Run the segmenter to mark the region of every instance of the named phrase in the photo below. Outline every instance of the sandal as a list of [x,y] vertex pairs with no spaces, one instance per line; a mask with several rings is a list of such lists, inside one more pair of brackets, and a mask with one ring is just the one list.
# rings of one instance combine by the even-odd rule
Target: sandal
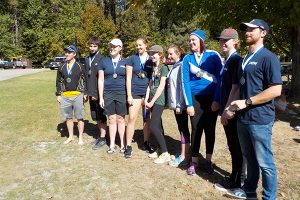
[[73,142],[75,140],[73,139],[69,138],[62,143],[64,144],[68,144]]
[[123,147],[120,149],[120,153],[124,153],[125,151],[125,147]]
[[109,149],[108,147],[107,153],[110,154],[116,153],[115,152],[115,147],[110,147]]

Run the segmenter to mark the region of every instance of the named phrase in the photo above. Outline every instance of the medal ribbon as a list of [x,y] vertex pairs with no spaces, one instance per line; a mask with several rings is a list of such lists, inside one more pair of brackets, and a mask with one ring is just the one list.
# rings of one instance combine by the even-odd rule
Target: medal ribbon
[[[112,62],[114,69],[114,73],[117,73],[115,72],[119,62],[121,58],[120,55],[117,59],[113,59],[112,57]],[[117,60],[117,62],[113,62],[116,61]]]
[[138,56],[138,62],[140,69],[140,71],[144,70],[144,66],[146,61],[150,58],[149,57],[148,53],[146,59],[144,63],[142,62],[140,54]]
[[255,49],[255,51],[250,57],[249,56],[247,60],[244,59],[248,56],[249,52],[247,54],[243,60],[242,65],[242,70],[244,71],[246,66],[248,65],[248,64],[260,50],[262,50],[264,46],[262,45],[258,47],[256,51]]
[[172,67],[168,73],[167,77],[168,79],[172,71],[175,67],[173,66],[176,66],[179,62],[180,64],[180,59],[178,59],[172,66]]
[[201,54],[199,58],[196,52],[194,52],[194,56],[199,68],[200,68],[200,67],[202,64],[202,58],[204,53]]
[[99,52],[98,50],[97,53],[93,56],[92,60],[90,56],[89,58],[89,67],[91,68],[92,63],[94,59]]
[[226,69],[225,66],[227,62],[230,58],[232,56],[238,53],[237,52],[236,50],[232,52],[225,61],[222,68],[220,72],[220,75],[222,75],[224,71],[225,70],[227,70],[227,66]]
[[70,76],[72,70],[76,61],[74,60],[70,68],[68,66],[68,61],[66,62],[67,64],[67,75]]

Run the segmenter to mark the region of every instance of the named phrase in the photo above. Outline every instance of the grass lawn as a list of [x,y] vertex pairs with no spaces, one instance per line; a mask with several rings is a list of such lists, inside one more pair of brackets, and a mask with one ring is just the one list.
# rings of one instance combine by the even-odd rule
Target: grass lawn
[[[213,183],[221,179],[222,175],[228,175],[231,169],[231,162],[223,129],[219,122],[217,126],[215,150],[213,160],[216,174],[209,176],[199,170],[198,175],[193,177],[186,175],[186,168],[180,169],[165,165],[156,165],[144,152],[139,149],[142,139],[142,121],[139,117],[136,126],[135,141],[133,145],[133,157],[127,160],[119,153],[108,155],[105,148],[97,151],[92,150],[90,143],[97,132],[96,124],[90,119],[88,103],[86,104],[85,133],[84,138],[85,144],[80,146],[75,143],[67,145],[61,144],[65,140],[66,127],[60,116],[60,111],[54,94],[55,90],[55,71],[45,71],[40,73],[16,78],[0,82],[0,167],[0,199],[59,199],[63,200],[72,199],[202,199],[226,199],[222,193],[213,188]],[[284,115],[280,116],[274,126],[273,141],[273,150],[278,171],[278,199],[300,199],[300,133],[293,131],[290,125],[292,119]],[[164,110],[163,120],[168,147],[171,153],[177,153],[180,149],[179,135],[172,111]],[[204,155],[205,147],[203,141],[200,152]],[[299,115],[292,120],[299,121]],[[200,164],[203,165],[203,159],[200,159]],[[261,193],[261,185],[257,190]]]

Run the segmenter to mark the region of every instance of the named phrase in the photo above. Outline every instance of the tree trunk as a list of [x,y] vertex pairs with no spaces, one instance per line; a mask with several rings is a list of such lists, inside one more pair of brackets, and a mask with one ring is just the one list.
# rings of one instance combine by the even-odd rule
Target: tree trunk
[[292,72],[291,91],[291,97],[295,98],[296,99],[300,99],[300,26],[293,26],[291,30],[291,36],[292,42],[291,40],[292,52]]

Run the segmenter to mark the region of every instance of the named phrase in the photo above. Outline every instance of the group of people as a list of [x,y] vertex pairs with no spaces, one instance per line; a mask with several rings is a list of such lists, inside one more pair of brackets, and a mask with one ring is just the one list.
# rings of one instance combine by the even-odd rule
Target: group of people
[[[107,118],[110,142],[107,153],[112,154],[116,152],[115,136],[118,131],[120,139],[120,152],[124,154],[125,158],[130,158],[133,154],[132,141],[135,130],[135,123],[141,110],[143,121],[144,142],[143,149],[148,152],[150,158],[155,158],[154,163],[160,164],[168,162],[171,166],[189,165],[186,172],[190,175],[196,175],[198,168],[199,151],[203,130],[205,134],[206,153],[205,170],[208,174],[213,174],[212,158],[215,141],[215,128],[218,115],[221,115],[221,123],[223,124],[232,161],[232,171],[229,177],[225,177],[221,182],[214,185],[218,189],[227,193],[227,195],[243,199],[257,199],[256,191],[261,170],[262,175],[263,199],[276,199],[277,185],[277,174],[272,152],[272,127],[275,115],[273,99],[280,95],[282,85],[279,59],[262,45],[269,31],[269,25],[264,21],[257,18],[247,23],[240,23],[240,29],[246,32],[245,41],[249,47],[247,55],[243,58],[237,53],[240,43],[237,31],[231,28],[224,29],[219,36],[219,43],[226,60],[222,60],[219,53],[205,48],[205,31],[197,30],[191,33],[189,37],[190,52],[184,56],[179,46],[171,44],[165,56],[163,48],[159,45],[153,45],[148,50],[148,41],[142,37],[136,40],[136,53],[126,59],[122,56],[123,45],[121,40],[116,38],[109,43],[109,56],[103,58],[99,52],[100,40],[96,37],[92,37],[88,42],[90,53],[86,60],[85,68],[76,61],[78,50],[73,44],[65,49],[66,63],[57,70],[56,89],[57,100],[60,104],[62,117],[66,120],[69,136],[64,145],[74,141],[73,126],[73,117],[78,120],[79,144],[83,144],[84,116],[84,102],[89,101],[92,119],[96,121],[99,128],[100,136],[92,144],[95,150],[107,145],[106,140]],[[166,107],[173,110],[181,138],[181,151],[173,160],[168,151],[162,124],[162,113]],[[157,150],[153,151],[149,142],[150,135],[154,136],[158,144]],[[188,125],[189,116],[191,123],[191,134]],[[128,114],[127,126],[125,126],[125,118]]]

